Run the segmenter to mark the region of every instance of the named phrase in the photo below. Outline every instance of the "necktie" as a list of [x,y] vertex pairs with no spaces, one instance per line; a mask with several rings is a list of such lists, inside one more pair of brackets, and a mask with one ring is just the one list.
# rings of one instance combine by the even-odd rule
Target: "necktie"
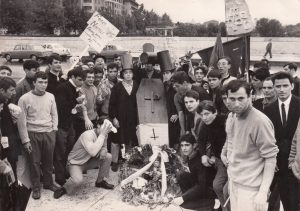
[[284,128],[286,125],[286,115],[285,106],[283,102],[281,105],[282,117],[282,122]]

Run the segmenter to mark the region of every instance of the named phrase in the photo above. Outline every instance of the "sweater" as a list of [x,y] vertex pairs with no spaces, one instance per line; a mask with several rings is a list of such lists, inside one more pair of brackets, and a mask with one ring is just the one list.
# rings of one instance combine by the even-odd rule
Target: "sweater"
[[265,163],[265,159],[270,158],[275,158],[279,150],[275,143],[274,130],[272,122],[261,112],[251,106],[244,112],[244,113],[238,116],[232,117],[231,121],[227,121],[226,124],[233,124],[230,126],[231,130],[229,136],[227,139],[228,145],[227,145],[229,153],[228,160],[229,161],[228,172],[229,177],[234,183],[256,189],[259,188],[262,182]]
[[295,176],[299,181],[300,179],[300,122],[299,120],[298,125],[295,134],[292,140],[291,148],[289,158],[289,168],[291,168]]
[[18,104],[22,111],[20,116],[17,122],[21,140],[23,144],[24,143],[29,142],[28,132],[26,131],[39,133],[46,132],[50,132],[54,130],[57,130],[58,118],[56,105],[54,95],[45,91],[45,94],[41,96],[35,95],[32,91],[23,95],[20,99]]
[[97,116],[96,98],[97,96],[97,88],[94,86],[88,87],[88,86],[84,84],[82,87],[82,90],[85,95],[86,102],[85,106],[87,110],[87,114],[89,119],[92,120],[96,120]]
[[88,130],[81,134],[74,146],[68,157],[68,162],[73,165],[82,165],[87,162],[90,158],[94,157],[101,152],[99,151],[101,150],[107,150],[107,146],[106,137],[100,134],[97,138],[97,136],[94,130]]

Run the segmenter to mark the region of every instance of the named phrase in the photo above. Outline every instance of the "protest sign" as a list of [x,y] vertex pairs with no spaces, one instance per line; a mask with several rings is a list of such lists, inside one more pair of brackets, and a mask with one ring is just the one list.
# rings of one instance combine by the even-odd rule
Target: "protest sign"
[[97,12],[95,12],[92,16],[87,23],[89,24],[83,32],[80,37],[83,40],[90,46],[95,49],[95,50],[100,51],[104,48],[106,44],[113,40],[117,35],[119,31],[118,29],[102,16]]
[[246,34],[250,32],[254,29],[254,24],[251,18],[251,17],[247,4],[245,0],[225,0],[225,10],[226,22],[227,34],[230,35],[235,35]]

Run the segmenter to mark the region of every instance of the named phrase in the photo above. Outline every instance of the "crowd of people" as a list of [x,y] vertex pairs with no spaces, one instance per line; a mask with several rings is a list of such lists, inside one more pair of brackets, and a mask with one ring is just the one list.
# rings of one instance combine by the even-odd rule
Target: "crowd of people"
[[30,196],[36,200],[41,199],[41,188],[52,190],[55,200],[71,192],[82,183],[87,170],[99,168],[95,188],[113,189],[114,185],[109,183],[109,171],[118,171],[122,158],[122,150],[127,150],[139,144],[136,132],[138,121],[137,92],[142,79],[160,79],[164,85],[168,120],[169,145],[175,149],[186,161],[190,172],[181,172],[176,176],[183,195],[174,198],[172,202],[187,209],[212,210],[220,203],[219,210],[228,211],[279,210],[281,202],[285,211],[300,211],[300,80],[296,75],[297,65],[293,63],[285,64],[280,72],[271,75],[267,59],[256,63],[246,79],[238,79],[231,75],[231,58],[223,57],[218,60],[217,68],[208,67],[202,63],[193,63],[189,60],[182,61],[179,65],[161,65],[161,58],[145,63],[132,63],[132,58],[127,54],[113,62],[108,63],[105,58],[100,56],[82,61],[66,74],[62,71],[61,57],[55,53],[47,59],[48,66],[45,71],[40,71],[40,64],[33,60],[24,60],[23,67],[26,76],[16,83],[11,77],[14,69],[7,66],[0,66],[0,114],[1,118],[0,177],[0,210],[25,210]]

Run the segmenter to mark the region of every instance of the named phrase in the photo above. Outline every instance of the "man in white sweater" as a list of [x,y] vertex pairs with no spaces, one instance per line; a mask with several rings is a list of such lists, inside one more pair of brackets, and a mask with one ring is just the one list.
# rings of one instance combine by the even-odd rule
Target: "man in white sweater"
[[37,72],[34,77],[33,80],[34,89],[21,97],[18,103],[19,107],[23,110],[17,122],[21,140],[28,155],[30,164],[30,174],[33,192],[32,196],[35,200],[41,198],[40,189],[40,174],[42,168],[43,178],[43,188],[55,191],[58,187],[53,184],[52,174],[53,168],[53,155],[56,138],[58,119],[56,104],[54,96],[52,94],[45,91],[48,83],[48,78],[46,73],[42,72]]
[[229,82],[226,88],[228,97],[228,103],[231,111],[236,114],[227,121],[226,125],[227,139],[222,151],[222,160],[226,166],[228,165],[229,188],[230,194],[231,211],[267,211],[268,207],[268,202],[267,204],[269,189],[275,172],[276,160],[276,156],[279,150],[275,143],[274,128],[272,123],[263,113],[252,107],[250,92],[250,86],[247,82],[239,80],[234,80]]
[[54,192],[54,198],[58,199],[64,194],[72,192],[75,187],[80,185],[83,181],[83,172],[98,167],[99,169],[98,176],[96,181],[95,186],[99,188],[109,189],[113,189],[114,185],[108,183],[106,180],[108,177],[112,158],[111,154],[107,152],[107,137],[108,133],[112,130],[112,123],[107,120],[98,120],[97,124],[97,128],[83,132],[78,139],[68,157],[67,168],[70,175],[70,179],[59,189]]

